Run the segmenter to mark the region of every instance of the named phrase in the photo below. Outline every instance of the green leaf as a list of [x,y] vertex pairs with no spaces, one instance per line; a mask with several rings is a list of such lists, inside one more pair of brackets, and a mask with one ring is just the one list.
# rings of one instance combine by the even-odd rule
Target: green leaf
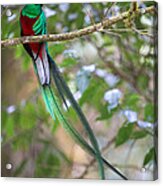
[[140,75],[139,77],[138,75],[137,83],[138,81],[138,85],[141,89],[145,90],[147,88],[149,80],[147,76],[145,75]]
[[115,108],[109,111],[108,110],[108,104],[103,105],[102,103],[101,106],[99,109],[99,111],[101,115],[96,118],[97,122],[99,120],[100,121],[110,119],[113,115],[113,114],[117,112],[118,108],[118,107]]
[[140,139],[146,137],[148,133],[146,132],[148,131],[143,130],[141,131],[134,131],[131,136],[132,139]]
[[138,107],[138,105],[137,107],[140,98],[138,94],[133,94],[129,93],[131,94],[126,95],[125,99],[123,103],[123,104],[125,107],[126,108],[127,106],[127,109],[130,109],[134,111],[137,111]]
[[154,147],[152,147],[147,154],[146,154],[144,159],[143,166],[147,165],[148,163],[154,159]]
[[14,120],[14,115],[11,116],[11,115],[7,118],[6,125],[6,129],[5,127],[7,137],[12,137],[14,134],[14,123],[15,125]]
[[147,104],[146,105],[144,109],[144,120],[148,121],[153,123],[154,121],[154,108],[153,104],[149,103]]
[[110,112],[108,112],[108,107],[107,109],[108,105],[107,104],[103,106],[100,112],[101,115],[96,118],[97,122],[99,120],[105,120],[111,117],[112,115],[112,111]]
[[65,58],[60,65],[60,67],[66,67],[66,68],[74,66],[77,62],[75,62],[77,61],[73,58],[68,57],[70,58]]
[[80,13],[80,15],[78,16],[76,24],[77,26],[77,28],[82,28],[82,27],[84,23],[84,14],[81,10]]
[[129,123],[128,124],[124,124],[119,130],[116,138],[116,147],[117,147],[123,144],[128,140],[130,139],[131,134],[133,130],[134,125]]
[[62,53],[65,49],[65,44],[61,43],[57,44],[54,45],[50,46],[49,45],[49,49],[50,53],[57,55]]
[[85,90],[80,100],[80,105],[82,106],[85,102],[90,104],[94,106],[97,109],[101,111],[101,109],[103,106],[102,101],[103,103],[103,99],[104,93],[108,87],[108,86],[102,79],[98,78],[91,78],[90,81],[88,88]]

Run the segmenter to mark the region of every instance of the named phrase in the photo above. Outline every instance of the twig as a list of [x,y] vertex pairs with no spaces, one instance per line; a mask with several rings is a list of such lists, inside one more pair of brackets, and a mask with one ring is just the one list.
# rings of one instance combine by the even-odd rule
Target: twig
[[113,32],[112,32],[108,30],[103,29],[102,31],[101,29],[101,32],[106,33],[106,34],[115,36],[121,38],[121,35],[117,33]]
[[[148,33],[148,31],[149,30],[145,29],[134,28],[136,27],[132,28],[137,30],[134,30],[134,32],[136,32],[141,35],[146,35],[144,36],[152,37],[153,39],[153,35]],[[107,29],[108,31],[113,32],[133,32],[133,30],[130,28],[113,28],[111,29]]]
[[139,35],[148,37],[152,39],[154,38],[154,35],[143,31],[139,30],[133,26],[132,27],[131,29],[136,33]]
[[92,25],[96,25],[95,24],[94,18],[92,12],[86,9],[85,8],[86,13],[89,17],[90,21]]
[[[100,22],[94,25],[89,26],[79,30],[66,33],[58,34],[41,35],[37,36],[29,36],[18,38],[9,39],[1,41],[1,46],[4,47],[12,46],[17,45],[24,43],[35,42],[42,42],[49,41],[47,42],[61,41],[72,40],[76,38],[80,38],[80,37],[88,35],[101,30],[104,29],[106,29],[118,22],[122,21],[126,19],[130,16],[129,11],[126,11],[119,15],[108,19],[103,20],[103,23]],[[135,13],[136,16],[147,13],[150,13],[155,12],[155,7],[153,6],[149,6],[151,7],[146,8],[144,12],[142,13],[140,9],[137,9],[137,11]]]
[[111,11],[113,6],[115,6],[117,2],[112,2],[111,6],[107,8],[106,12],[104,14],[104,18],[106,18]]

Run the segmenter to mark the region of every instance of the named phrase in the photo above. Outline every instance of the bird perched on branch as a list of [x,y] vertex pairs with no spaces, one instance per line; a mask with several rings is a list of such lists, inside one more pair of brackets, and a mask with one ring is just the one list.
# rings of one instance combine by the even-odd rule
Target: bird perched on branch
[[[57,118],[63,127],[80,146],[90,154],[96,158],[98,165],[99,175],[101,179],[105,179],[104,168],[103,164],[105,163],[108,166],[115,172],[119,175],[124,179],[127,179],[106,160],[101,155],[97,141],[89,124],[80,107],[75,100],[71,92],[66,83],[61,75],[59,70],[55,62],[50,55],[48,51],[48,47],[46,42],[40,42],[36,43],[27,43],[23,45],[29,55],[32,59],[36,75],[37,75],[42,95],[47,109],[54,121]],[[42,9],[42,5],[38,4],[29,4],[24,6],[21,12],[20,18],[21,32],[21,36],[28,36],[43,35],[47,33],[46,24],[46,18],[44,13]],[[51,81],[53,80],[55,84],[59,94],[66,107],[67,105],[65,100],[65,96],[69,100],[71,104],[79,118],[83,126],[86,131],[92,145],[89,145],[87,142],[79,133],[68,121],[64,115],[64,113],[53,88]]]

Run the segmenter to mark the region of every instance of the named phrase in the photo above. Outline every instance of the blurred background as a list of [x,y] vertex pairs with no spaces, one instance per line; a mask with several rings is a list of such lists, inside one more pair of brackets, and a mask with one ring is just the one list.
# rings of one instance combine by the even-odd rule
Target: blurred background
[[[48,42],[49,50],[51,55],[58,65],[66,81],[86,116],[94,132],[99,143],[102,154],[116,167],[130,179],[137,180],[153,180],[156,172],[157,165],[155,143],[157,140],[157,98],[153,97],[157,94],[157,24],[157,18],[156,13],[150,13],[130,18],[126,21],[117,23],[113,25],[108,29],[83,37],[71,41],[63,42]],[[54,122],[46,109],[41,96],[36,76],[35,76],[31,60],[21,45],[1,49],[2,96],[1,117],[2,128],[1,132],[2,164],[2,176],[9,177],[37,177],[60,178],[81,178],[98,179],[98,168],[95,160],[80,148],[63,129],[58,121]],[[63,3],[43,6],[47,19],[47,29],[50,34],[62,33],[77,30],[115,16],[120,16],[121,13],[129,10],[132,5],[128,2],[120,3],[103,2],[99,3],[69,4]],[[9,6],[1,5],[1,39],[4,40],[9,38],[20,37],[20,31],[19,16],[22,6],[14,5]],[[69,103],[69,110],[64,112],[66,116],[82,135],[87,140],[87,135],[81,126],[75,113]],[[143,2],[138,1],[138,5],[143,13],[147,7],[155,5],[155,2]],[[106,167],[105,171],[107,179],[122,179]]]

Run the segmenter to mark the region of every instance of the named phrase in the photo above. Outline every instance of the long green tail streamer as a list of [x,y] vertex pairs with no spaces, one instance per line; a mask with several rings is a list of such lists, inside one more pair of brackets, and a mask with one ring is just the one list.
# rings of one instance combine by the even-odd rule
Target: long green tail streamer
[[[63,89],[59,91],[65,92],[65,93],[67,97],[70,101],[73,106],[77,111],[77,115],[78,113],[80,118],[81,117],[85,118],[85,117],[80,108],[78,104],[74,98],[69,88],[65,82],[61,74],[60,73],[58,68],[54,61],[51,59],[52,61],[50,62],[53,62],[53,75],[55,82],[57,78],[59,81],[60,87]],[[125,180],[128,180],[126,176],[125,176],[121,173],[104,158],[102,156],[102,160],[104,164],[108,166],[111,170],[118,174],[119,176]]]
[[[101,178],[101,179],[105,179],[105,176],[103,164],[101,157],[101,155],[97,141],[90,126],[83,113],[79,106],[75,100],[71,92],[67,86],[65,86],[65,81],[63,84],[63,82],[59,75],[58,69],[56,67],[55,63],[51,58],[49,55],[50,60],[49,58],[50,63],[51,62],[53,74],[53,77],[58,90],[61,92],[65,93],[67,97],[71,103],[79,118],[81,122],[81,123],[85,129],[88,135],[93,147],[94,147],[96,156],[96,160],[98,161],[99,170],[99,174]],[[60,86],[57,86],[58,85]]]

